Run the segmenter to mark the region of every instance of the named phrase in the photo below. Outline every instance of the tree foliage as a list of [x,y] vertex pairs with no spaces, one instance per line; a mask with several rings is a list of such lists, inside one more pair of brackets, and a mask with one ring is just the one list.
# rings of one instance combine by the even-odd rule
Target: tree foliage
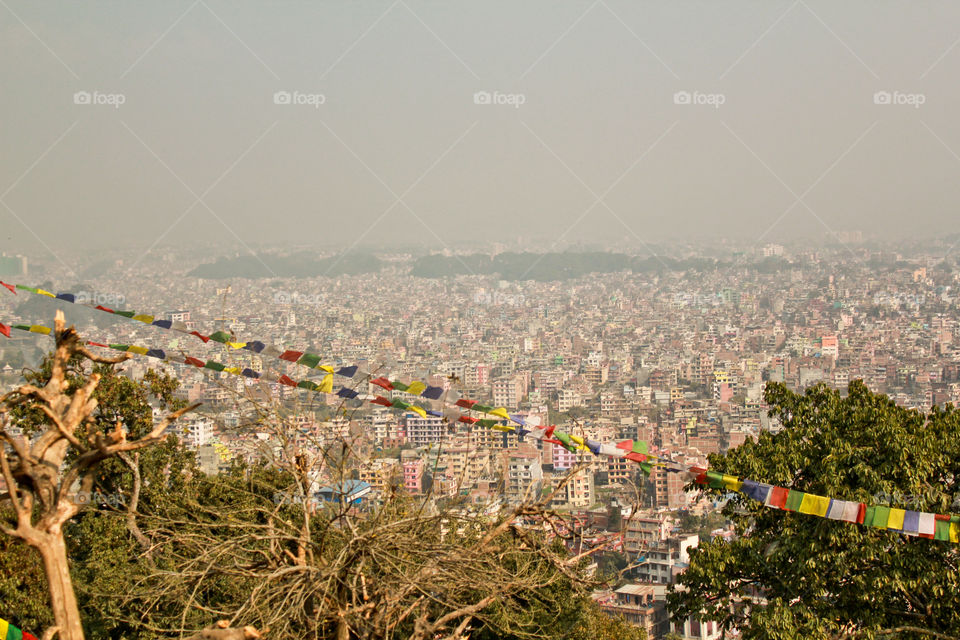
[[[724,514],[734,522],[738,536],[734,541],[714,540],[692,551],[690,568],[679,579],[679,588],[669,595],[672,614],[679,619],[692,614],[719,621],[727,628],[739,628],[746,638],[878,637],[893,630],[900,637],[931,637],[934,632],[950,637],[960,625],[960,610],[955,606],[960,584],[958,547],[951,544],[809,515],[772,510],[738,493],[725,505]],[[960,416],[954,408],[934,408],[928,413],[901,408],[885,396],[871,393],[860,380],[850,384],[847,397],[820,384],[798,395],[781,384],[768,384],[765,395],[771,414],[784,425],[777,434],[767,432],[722,456],[711,455],[710,467],[725,473],[832,498],[874,503],[892,495],[892,506],[936,513],[948,513],[960,486]],[[706,492],[718,496],[724,492],[707,488]]]

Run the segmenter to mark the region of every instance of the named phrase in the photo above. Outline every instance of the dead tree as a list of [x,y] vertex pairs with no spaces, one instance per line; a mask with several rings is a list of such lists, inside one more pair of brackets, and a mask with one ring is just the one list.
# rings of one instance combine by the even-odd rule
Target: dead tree
[[[199,405],[186,407],[157,422],[148,434],[131,441],[120,423],[110,432],[97,431],[92,415],[97,405],[94,394],[101,376],[89,374],[82,385],[71,393],[68,373],[78,360],[114,365],[128,358],[127,354],[111,359],[99,357],[87,350],[73,327],[65,328],[63,313],[58,310],[55,323],[56,344],[49,381],[41,387],[26,384],[0,397],[0,463],[6,491],[0,495],[0,502],[10,502],[16,522],[0,523],[3,533],[22,539],[25,543],[37,549],[42,558],[49,587],[51,607],[56,626],[44,635],[49,638],[57,631],[61,640],[83,640],[83,632],[70,572],[62,526],[83,508],[85,502],[75,492],[77,485],[82,495],[90,495],[98,466],[108,458],[150,446],[162,440],[169,423]],[[14,435],[10,423],[10,410],[18,406],[41,411],[45,419],[37,432]],[[225,635],[204,637],[234,637]],[[217,629],[222,634],[229,630]]]

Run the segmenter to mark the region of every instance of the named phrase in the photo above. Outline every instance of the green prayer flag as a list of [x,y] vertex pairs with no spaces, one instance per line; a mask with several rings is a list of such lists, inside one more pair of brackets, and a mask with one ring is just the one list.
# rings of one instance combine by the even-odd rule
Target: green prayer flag
[[304,365],[313,368],[320,363],[320,356],[313,354],[305,353],[297,360],[297,364]]
[[475,404],[470,408],[475,411],[487,413],[493,410],[494,408],[490,406],[479,404]]
[[316,384],[308,380],[303,380],[297,384],[297,387],[310,390],[316,390]]
[[934,539],[945,541],[950,541],[950,522],[947,520],[936,519],[935,522],[935,526]]
[[210,339],[221,343],[225,343],[231,340],[230,334],[223,331],[217,331],[209,336]]
[[109,348],[120,351],[126,351],[129,347],[129,345],[123,344],[111,344],[113,343],[109,344]]
[[798,511],[802,503],[805,494],[802,492],[790,489],[788,493],[786,502],[785,509],[789,511]]
[[715,471],[707,471],[707,477],[709,484],[710,488],[719,489],[725,488],[723,481],[723,474],[719,472]]
[[22,330],[29,331],[30,329],[30,325],[16,324],[11,326],[14,328]]
[[491,428],[496,425],[497,425],[499,421],[494,419],[481,419],[476,423],[482,426],[487,428]]
[[868,527],[873,525],[876,509],[875,505],[866,507],[863,525]]
[[872,526],[876,528],[886,529],[890,514],[890,507],[879,505],[875,507]]
[[136,311],[115,311],[115,314],[118,315],[129,318],[133,318],[134,315],[136,315]]
[[210,360],[209,359],[203,367],[209,369],[216,371],[222,371],[226,368],[223,364]]
[[569,451],[575,451],[576,447],[570,438],[569,434],[562,432],[557,431],[553,435],[561,442],[563,447]]
[[639,465],[641,470],[645,476],[649,476],[651,473],[653,464],[648,462],[644,462]]
[[632,441],[632,451],[635,453],[648,454],[649,450],[648,443],[645,441]]
[[410,406],[409,404],[398,399],[394,399],[391,406],[403,410],[407,410]]
[[401,391],[407,391],[409,387],[405,384],[399,381],[391,381],[391,385],[392,385],[394,389]]

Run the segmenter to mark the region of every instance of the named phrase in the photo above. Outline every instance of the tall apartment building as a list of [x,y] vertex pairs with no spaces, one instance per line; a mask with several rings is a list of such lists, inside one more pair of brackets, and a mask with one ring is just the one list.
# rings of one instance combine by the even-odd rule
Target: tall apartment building
[[508,453],[507,458],[507,471],[505,480],[507,501],[514,503],[518,503],[530,498],[538,496],[542,487],[543,475],[539,452],[532,450],[515,450]]
[[407,441],[415,446],[425,446],[432,443],[440,442],[444,439],[446,432],[445,426],[441,418],[433,416],[422,417],[417,414],[411,412],[404,415],[403,420],[404,428]]

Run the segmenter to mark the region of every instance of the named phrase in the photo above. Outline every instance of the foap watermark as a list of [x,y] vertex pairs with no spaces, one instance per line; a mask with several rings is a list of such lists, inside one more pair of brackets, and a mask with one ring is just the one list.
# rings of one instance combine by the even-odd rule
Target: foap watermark
[[499,306],[503,305],[517,307],[526,305],[526,297],[522,294],[510,294],[496,291],[490,292],[481,290],[473,295],[473,303],[481,305]]
[[474,104],[481,105],[504,105],[518,108],[526,102],[525,94],[519,93],[504,93],[497,91],[478,91],[473,94],[473,98]]
[[277,91],[273,94],[273,102],[277,105],[300,105],[311,106],[317,109],[326,102],[326,98],[324,94],[318,93],[306,93],[298,91],[288,91],[283,90]]
[[316,294],[308,295],[301,294],[297,292],[281,291],[274,292],[273,300],[275,304],[292,305],[319,305],[323,303],[322,296]]
[[[943,492],[934,488],[930,488],[925,491],[920,493],[904,493],[896,492],[890,493],[882,492],[872,495],[874,504],[887,505],[902,508],[924,509],[930,506],[942,503],[943,496]],[[950,505],[950,510],[955,510],[960,509],[960,494],[952,497]],[[951,498],[948,494],[947,498]]]
[[99,292],[79,291],[75,293],[75,302],[79,304],[89,304],[109,306],[120,306],[125,304],[125,296],[119,293],[105,292]]
[[72,501],[77,505],[105,505],[115,507],[126,506],[126,501],[124,497],[121,493],[103,493],[99,491],[88,492],[86,491],[80,491],[72,496]]
[[287,492],[277,492],[273,494],[273,503],[279,505],[295,505],[310,504],[313,500],[299,495]]
[[910,106],[917,108],[926,103],[926,96],[922,93],[905,93],[897,90],[891,91],[882,90],[873,93],[873,102],[877,105],[891,105]]
[[117,109],[126,102],[125,94],[119,93],[106,93],[95,90],[93,92],[85,91],[78,91],[73,94],[73,102],[77,105],[111,106]]
[[725,94],[719,93],[706,93],[698,91],[688,92],[690,91],[679,91],[673,94],[673,103],[679,105],[695,105],[710,106],[717,109],[726,102]]

